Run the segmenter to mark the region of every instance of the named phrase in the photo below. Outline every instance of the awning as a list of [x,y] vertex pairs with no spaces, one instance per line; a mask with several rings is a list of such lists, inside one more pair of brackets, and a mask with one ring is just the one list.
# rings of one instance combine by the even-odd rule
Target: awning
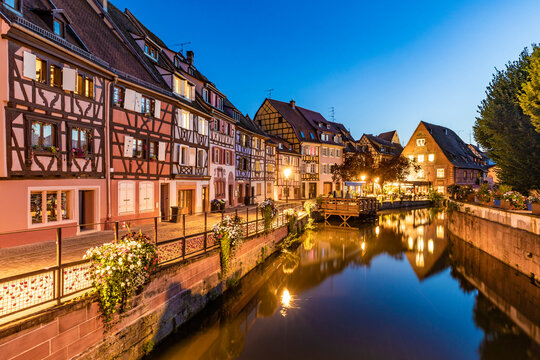
[[344,182],[344,185],[347,186],[355,187],[358,186],[362,186],[366,184],[366,182],[346,182],[348,181]]

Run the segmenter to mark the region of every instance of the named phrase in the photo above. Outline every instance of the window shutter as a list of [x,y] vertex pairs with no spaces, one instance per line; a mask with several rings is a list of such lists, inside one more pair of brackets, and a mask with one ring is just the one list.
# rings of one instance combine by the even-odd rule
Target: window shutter
[[195,166],[196,164],[196,149],[194,148],[190,148],[189,150],[189,154],[188,165],[191,166]]
[[158,160],[161,161],[165,161],[166,153],[166,145],[168,145],[164,142],[159,142],[158,155]]
[[124,138],[124,157],[132,157],[133,155],[133,139],[131,136],[125,135]]
[[193,86],[195,85],[191,86],[190,90],[191,89],[190,99],[193,100],[191,101],[195,100],[195,86]]
[[206,166],[207,162],[207,152],[203,150],[203,161],[202,165],[205,166]]
[[180,146],[179,144],[175,144],[174,146],[173,157],[173,162],[175,162],[179,163],[179,150]]
[[197,128],[196,123],[195,124],[197,118],[193,115],[195,114],[190,113],[189,116],[189,120],[190,122],[189,127],[190,125],[190,130],[195,130]]
[[75,92],[76,90],[76,82],[77,72],[75,69],[64,67],[62,71],[63,81],[62,80],[63,88],[64,90],[69,91]]
[[147,187],[146,191],[148,199],[147,200],[147,209],[150,210],[154,210],[154,184],[152,183],[147,183],[146,186]]
[[127,198],[126,193],[126,184],[124,183],[119,183],[118,188],[118,211],[119,213],[123,213],[127,212],[126,207],[126,203],[124,200]]
[[154,112],[154,117],[159,118],[160,118],[161,114],[161,101],[156,99],[155,101]]
[[134,111],[140,113],[142,109],[142,94],[138,93],[135,93]]
[[124,108],[128,110],[134,111],[135,109],[135,104],[136,92],[130,89],[126,89],[125,91]]
[[140,183],[139,186],[139,211],[145,210],[146,199],[146,184],[144,183]]
[[36,56],[33,54],[25,51],[23,55],[23,73],[24,77],[25,77],[35,80],[37,79],[36,74]]

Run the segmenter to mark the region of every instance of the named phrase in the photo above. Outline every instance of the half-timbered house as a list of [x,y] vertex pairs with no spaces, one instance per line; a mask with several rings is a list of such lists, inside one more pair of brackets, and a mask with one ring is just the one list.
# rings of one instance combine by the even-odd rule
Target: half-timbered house
[[276,180],[275,198],[279,200],[295,200],[300,199],[301,177],[301,154],[293,149],[291,144],[278,137],[272,137],[272,139],[277,145],[277,161],[275,174]]
[[[196,99],[195,92],[195,84],[184,76],[186,60],[182,55],[171,50],[156,36],[150,31],[128,10],[122,12],[110,4],[108,13],[122,32],[127,42],[134,50],[145,67],[159,80],[161,88],[167,92],[167,99],[158,99],[148,95],[128,93],[128,90],[118,89],[117,93],[127,98],[120,106],[128,105],[130,111],[133,107],[136,113],[154,114],[153,119],[165,119],[166,126],[157,126],[154,135],[165,136],[167,141],[158,142],[157,154],[154,150],[156,143],[153,139],[147,144],[142,143],[142,150],[134,148],[130,162],[141,162],[133,157],[142,156],[147,158],[149,168],[153,170],[154,166],[160,164],[160,155],[164,156],[165,163],[158,174],[152,171],[146,174],[154,176],[154,181],[159,181],[161,214],[167,218],[170,206],[178,206],[180,213],[189,213],[205,211],[209,208],[209,172],[208,168],[209,136],[208,121],[210,117]],[[129,135],[123,149],[130,149],[130,141],[141,149],[141,142],[136,137]],[[127,151],[122,157],[129,156],[131,151]]]
[[[29,0],[10,2],[0,2],[0,29],[2,36],[0,49],[2,81],[0,95],[3,101],[0,124],[1,159],[0,164],[0,195],[9,206],[0,208],[0,227],[4,231],[42,228],[73,224],[78,226],[66,228],[66,235],[73,235],[86,230],[99,229],[94,223],[106,220],[106,134],[108,83],[114,76],[107,61],[96,57],[93,53],[93,40],[87,43],[78,25],[78,16],[72,16],[70,9],[57,9],[52,2]],[[81,8],[96,15],[95,9],[85,2],[81,2]],[[38,232],[34,238],[39,238],[42,233]]]
[[391,132],[382,133],[378,135],[364,134],[357,143],[357,151],[370,152],[377,166],[382,160],[387,160],[399,155],[402,152],[403,148],[400,143],[396,131],[389,131]]
[[[271,99],[265,99],[255,116],[254,120],[265,132],[281,138],[289,143],[292,149],[302,155],[301,174],[301,198],[313,198],[323,193],[339,189],[341,184],[334,184],[329,170],[332,165],[342,163],[343,143],[340,131],[328,121],[319,113],[295,105],[294,99],[287,103]],[[325,150],[325,155],[320,154],[323,146]],[[324,165],[324,173],[322,166]]]

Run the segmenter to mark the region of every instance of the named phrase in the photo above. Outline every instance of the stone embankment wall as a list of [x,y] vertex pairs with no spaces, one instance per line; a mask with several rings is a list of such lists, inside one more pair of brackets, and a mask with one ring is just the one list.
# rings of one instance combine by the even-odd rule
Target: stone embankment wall
[[[140,294],[133,298],[130,309],[122,315],[110,330],[105,331],[101,318],[98,305],[93,297],[78,300],[50,309],[18,322],[7,324],[0,328],[0,359],[68,359],[72,358],[89,359],[137,359],[143,356],[144,350],[159,342],[194,315],[205,307],[208,302],[221,294],[227,286],[227,281],[220,279],[219,254],[217,250],[186,262],[162,267]],[[243,276],[276,250],[276,244],[288,235],[287,227],[282,227],[269,234],[257,236],[243,243],[237,253],[230,273],[237,277]]]
[[[454,235],[462,239],[528,276],[533,277],[538,281],[540,274],[540,236],[533,233],[506,225],[508,223],[501,223],[487,220],[483,218],[466,213],[457,211],[449,212],[447,226],[449,231]],[[506,219],[515,223],[515,220]],[[522,222],[530,225],[531,222]]]
[[410,208],[429,207],[432,203],[428,200],[418,200],[416,201],[397,201],[389,202],[391,201],[386,201],[381,204],[380,210],[395,209],[406,209]]

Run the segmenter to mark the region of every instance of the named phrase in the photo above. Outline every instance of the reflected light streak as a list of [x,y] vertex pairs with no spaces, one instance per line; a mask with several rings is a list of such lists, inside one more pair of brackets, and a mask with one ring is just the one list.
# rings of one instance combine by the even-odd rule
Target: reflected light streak
[[423,267],[424,265],[424,258],[423,253],[417,253],[416,258],[416,266],[419,267]]
[[429,253],[433,254],[434,248],[434,243],[432,239],[429,239],[428,242],[428,249]]
[[414,247],[414,241],[412,237],[409,237],[408,240],[408,246],[411,251]]
[[421,238],[419,238],[418,243],[418,251],[423,251],[424,249],[424,240]]
[[380,229],[378,225],[375,229],[376,236],[377,235],[379,235],[380,231]]

